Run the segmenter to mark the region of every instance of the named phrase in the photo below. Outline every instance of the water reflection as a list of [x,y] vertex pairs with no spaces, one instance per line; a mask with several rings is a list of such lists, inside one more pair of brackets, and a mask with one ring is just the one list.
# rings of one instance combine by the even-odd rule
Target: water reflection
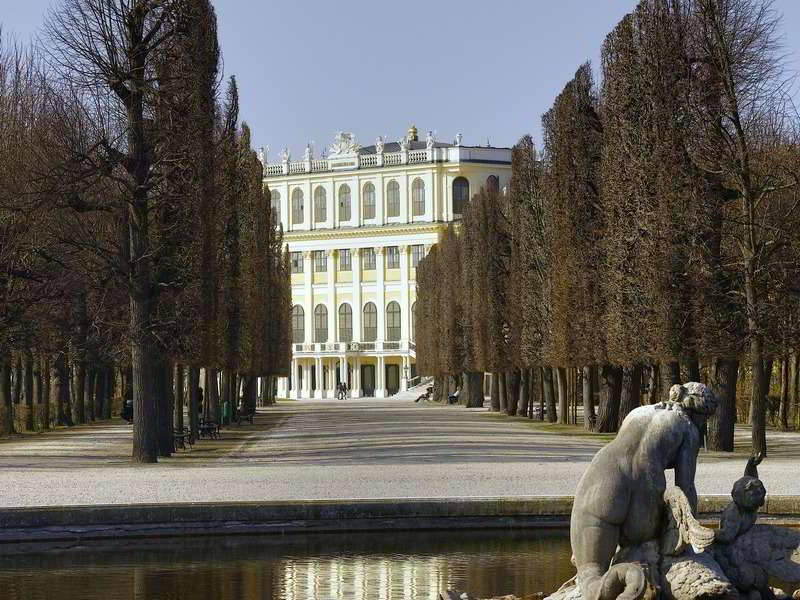
[[439,591],[447,587],[466,589],[477,595],[508,594],[522,595],[555,589],[572,574],[567,533],[563,530],[498,531],[343,534],[205,538],[201,539],[106,542],[77,547],[64,545],[0,547],[0,588],[3,600],[39,600],[51,598],[62,600],[234,600],[277,599],[286,600],[327,599],[382,600],[437,600]]

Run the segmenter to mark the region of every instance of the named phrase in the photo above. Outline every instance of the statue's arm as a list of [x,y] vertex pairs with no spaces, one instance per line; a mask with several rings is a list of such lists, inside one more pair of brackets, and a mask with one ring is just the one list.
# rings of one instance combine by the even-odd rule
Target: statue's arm
[[685,439],[681,446],[675,468],[675,484],[682,489],[686,496],[691,506],[693,514],[697,512],[697,495],[695,485],[696,462],[697,454],[696,449],[689,439]]

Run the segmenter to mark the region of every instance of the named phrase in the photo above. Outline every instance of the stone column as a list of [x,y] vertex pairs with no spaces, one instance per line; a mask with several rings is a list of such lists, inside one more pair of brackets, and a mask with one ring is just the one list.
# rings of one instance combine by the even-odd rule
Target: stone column
[[385,210],[385,199],[384,197],[385,187],[383,175],[381,173],[375,185],[376,205],[376,221],[378,225],[383,225],[386,223]]
[[361,383],[360,362],[360,358],[357,354],[354,358],[353,377],[353,382],[352,386],[351,395],[353,398],[357,398],[361,397]]
[[303,252],[303,265],[304,299],[303,301],[305,332],[304,343],[314,343],[313,316],[313,275],[312,252],[307,250]]
[[409,288],[411,284],[409,277],[410,270],[409,259],[409,246],[405,245],[399,246],[400,260],[400,281],[402,286],[401,291],[401,340],[406,345],[410,339],[410,293]]
[[378,355],[377,360],[375,383],[375,398],[382,398],[386,397],[385,380],[385,357],[382,355]]
[[382,350],[382,343],[385,339],[385,265],[384,248],[379,246],[375,248],[376,272],[376,296],[377,318],[377,340],[376,351]]
[[311,364],[307,362],[302,365],[303,375],[302,389],[300,390],[301,394],[301,397],[308,398],[312,397],[311,386]]
[[398,179],[398,182],[400,186],[400,220],[404,223],[409,223],[411,220],[411,190],[410,192],[411,180],[407,174],[406,176]]
[[361,271],[361,248],[352,248],[351,253],[352,283],[352,328],[353,326],[352,339],[355,343],[362,341],[362,329],[361,325],[362,311]]
[[338,250],[330,249],[326,251],[327,259],[327,294],[328,324],[329,330],[328,341],[334,343],[339,341],[338,334],[338,314],[336,292],[335,283],[336,285],[336,261],[338,254]]
[[319,357],[315,359],[316,379],[316,390],[314,396],[316,398],[324,398],[324,393],[325,387],[323,371],[323,359]]

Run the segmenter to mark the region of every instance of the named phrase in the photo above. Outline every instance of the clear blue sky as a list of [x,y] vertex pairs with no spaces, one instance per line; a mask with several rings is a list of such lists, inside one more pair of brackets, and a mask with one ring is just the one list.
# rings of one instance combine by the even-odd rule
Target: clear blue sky
[[[378,134],[396,141],[414,121],[421,134],[434,129],[439,140],[450,141],[462,131],[465,143],[511,146],[523,133],[532,133],[538,142],[541,115],[581,63],[590,58],[597,72],[600,46],[607,32],[637,3],[633,0],[438,0],[215,0],[226,75],[236,74],[240,89],[242,116],[253,128],[254,146],[270,145],[270,162],[275,161],[281,148],[288,145],[297,158],[308,141],[314,141],[317,155],[330,143],[336,130],[353,131],[362,145],[371,145]],[[24,40],[35,34],[49,5],[58,0],[4,1],[0,21],[6,31]],[[777,0],[774,7],[784,15],[783,33],[792,68],[800,70],[800,0]]]

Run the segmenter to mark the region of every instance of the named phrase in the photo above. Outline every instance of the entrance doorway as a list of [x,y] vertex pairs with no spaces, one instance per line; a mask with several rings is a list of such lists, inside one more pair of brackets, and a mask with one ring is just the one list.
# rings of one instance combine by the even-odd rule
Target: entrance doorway
[[362,395],[366,397],[374,397],[375,393],[375,365],[361,365],[361,379]]
[[386,395],[389,396],[396,394],[399,390],[400,386],[399,365],[393,364],[389,364],[385,366]]

